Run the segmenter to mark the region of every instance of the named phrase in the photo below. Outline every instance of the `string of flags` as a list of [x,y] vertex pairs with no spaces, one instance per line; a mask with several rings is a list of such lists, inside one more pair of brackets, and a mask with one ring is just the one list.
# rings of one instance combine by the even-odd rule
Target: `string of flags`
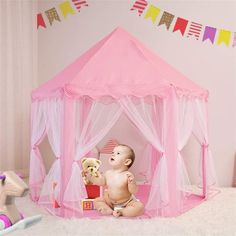
[[222,29],[218,29],[214,27],[209,26],[205,26],[197,22],[190,21],[181,17],[173,15],[172,13],[163,10],[157,6],[154,5],[147,2],[147,0],[136,0],[130,10],[138,12],[139,16],[144,15],[144,20],[151,19],[152,23],[158,26],[164,25],[168,31],[172,31],[172,33],[179,31],[182,36],[188,38],[190,37],[203,42],[208,40],[213,44],[219,45],[224,43],[227,47],[231,46],[236,48],[236,33],[228,30]]
[[[69,14],[73,15],[79,12],[80,12],[81,8],[85,6],[88,6],[87,0],[68,0],[61,3],[56,7],[51,8],[47,10],[44,13],[46,13],[44,17],[43,13],[38,13],[37,16],[37,29],[40,28],[38,27],[47,28],[47,24],[45,22],[45,17],[46,16],[50,26],[56,21],[61,22],[61,18],[60,15],[61,15],[66,19]],[[60,12],[62,14],[57,14]]]
[[[222,29],[218,29],[214,27],[208,25],[204,26],[201,24],[196,22],[190,21],[181,17],[173,15],[172,13],[165,11],[158,7],[154,5],[147,2],[147,0],[136,0],[130,10],[133,11],[137,11],[140,17],[144,13],[144,19],[150,19],[154,24],[158,21],[157,27],[164,25],[168,31],[172,31],[173,33],[179,31],[182,36],[188,38],[190,37],[203,42],[205,41],[209,41],[213,44],[219,45],[224,43],[227,47],[231,46],[236,48],[236,33],[228,30]],[[61,22],[63,16],[65,20],[69,14],[73,15],[80,12],[82,7],[89,6],[86,0],[66,0],[66,1],[59,3],[57,7],[53,7],[47,10],[43,13],[37,13],[37,30],[39,27],[43,28],[47,28],[47,22],[52,26],[55,21]],[[47,18],[47,21],[44,19]]]

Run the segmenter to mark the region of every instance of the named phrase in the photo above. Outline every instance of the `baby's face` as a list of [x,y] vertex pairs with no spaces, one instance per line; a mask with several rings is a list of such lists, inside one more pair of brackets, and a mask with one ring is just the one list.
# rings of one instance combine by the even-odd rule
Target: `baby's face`
[[127,158],[129,161],[129,152],[130,152],[129,148],[128,148],[124,146],[118,146],[113,149],[112,155],[109,160],[110,165],[116,168],[119,168],[125,166],[126,162],[127,164]]

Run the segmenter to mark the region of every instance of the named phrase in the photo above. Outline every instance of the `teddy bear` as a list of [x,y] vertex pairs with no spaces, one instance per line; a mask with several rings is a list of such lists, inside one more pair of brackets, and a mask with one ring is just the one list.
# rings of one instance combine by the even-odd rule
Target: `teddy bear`
[[87,157],[89,158],[83,158],[81,162],[82,162],[82,168],[83,168],[82,172],[82,176],[85,184],[92,184],[91,182],[87,180],[85,174],[86,172],[91,174],[93,176],[98,177],[98,170],[101,164],[101,161],[95,158]]

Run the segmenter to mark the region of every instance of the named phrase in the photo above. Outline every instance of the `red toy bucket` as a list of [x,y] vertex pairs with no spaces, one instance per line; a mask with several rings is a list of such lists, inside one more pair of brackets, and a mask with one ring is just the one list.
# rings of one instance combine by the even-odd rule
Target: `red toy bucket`
[[94,199],[98,197],[100,197],[100,186],[96,185],[85,185],[87,193],[89,199]]

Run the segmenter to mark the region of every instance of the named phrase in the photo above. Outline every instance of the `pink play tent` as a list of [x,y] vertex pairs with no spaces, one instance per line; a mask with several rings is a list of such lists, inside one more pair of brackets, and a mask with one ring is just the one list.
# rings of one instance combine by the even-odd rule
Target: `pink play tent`
[[[194,83],[148,49],[144,45],[123,29],[117,28],[44,85],[32,92],[32,118],[31,137],[30,178],[29,182],[31,199],[44,207],[54,214],[65,217],[81,217],[86,215],[81,208],[81,199],[86,198],[87,194],[81,175],[81,159],[89,153],[105,136],[118,120],[121,114],[125,114],[132,123],[142,134],[151,146],[142,161],[148,161],[152,167],[150,175],[152,180],[148,183],[148,191],[142,191],[146,195],[145,214],[149,216],[176,216],[197,205],[209,197],[216,182],[211,153],[208,140],[207,109],[208,92]],[[185,164],[181,155],[181,151],[188,141],[192,133],[200,145],[201,151],[198,168],[200,178],[198,186],[201,190],[201,194],[196,194],[189,189],[188,175]],[[47,174],[39,150],[39,146],[46,134],[56,159]],[[57,204],[52,206],[52,201]]]

